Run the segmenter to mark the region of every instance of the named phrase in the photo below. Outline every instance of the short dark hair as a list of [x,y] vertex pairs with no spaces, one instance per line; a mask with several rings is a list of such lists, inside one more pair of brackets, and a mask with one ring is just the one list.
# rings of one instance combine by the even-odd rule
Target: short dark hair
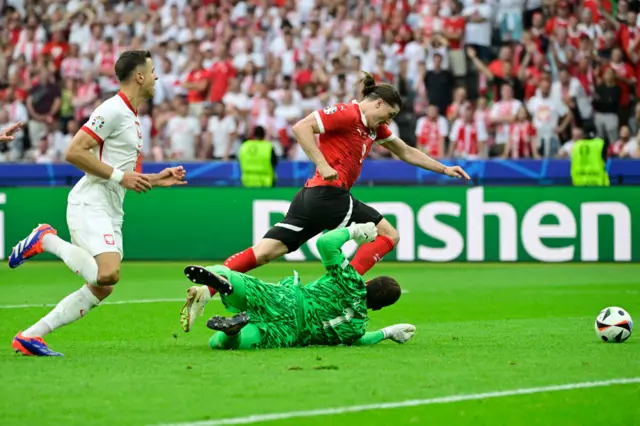
[[363,97],[375,100],[380,99],[392,106],[402,107],[402,100],[396,87],[387,83],[376,84],[374,77],[369,72],[363,72],[364,76],[359,82],[363,84],[362,93]]
[[399,300],[401,293],[400,286],[396,280],[387,276],[379,276],[367,282],[366,290],[367,292],[367,308],[374,310],[378,310],[395,303]]
[[265,128],[259,125],[255,127],[253,131],[253,135],[254,139],[259,140],[264,140],[266,136]]
[[134,71],[138,66],[146,64],[146,59],[151,58],[151,53],[147,50],[132,50],[130,51],[125,51],[120,55],[115,64],[115,71],[118,81],[123,82],[130,78]]

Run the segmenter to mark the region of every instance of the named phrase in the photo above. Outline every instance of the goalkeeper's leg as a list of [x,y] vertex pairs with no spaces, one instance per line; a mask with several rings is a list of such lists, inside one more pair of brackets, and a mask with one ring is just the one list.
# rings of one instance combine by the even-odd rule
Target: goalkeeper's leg
[[239,310],[246,310],[245,282],[240,273],[235,272],[231,272],[230,279],[214,273],[201,266],[187,266],[184,271],[185,275],[191,281],[198,284],[202,284],[205,286],[194,286],[188,289],[188,295],[186,303],[180,312],[180,320],[183,329],[188,332],[192,327],[197,317],[202,315],[206,304],[210,298],[208,289],[212,289],[216,292],[220,292],[221,296],[225,297],[228,304]]
[[222,331],[217,331],[211,338],[209,342],[211,349],[221,349],[225,350],[234,349],[251,349],[258,343],[259,343],[262,337],[262,333],[256,325],[252,324],[247,324],[240,332],[233,335],[229,335]]

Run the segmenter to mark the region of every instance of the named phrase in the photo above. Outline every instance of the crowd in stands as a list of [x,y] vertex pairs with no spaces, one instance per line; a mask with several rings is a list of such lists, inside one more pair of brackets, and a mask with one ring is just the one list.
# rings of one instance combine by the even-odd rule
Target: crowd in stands
[[[291,125],[314,110],[359,98],[357,83],[362,69],[371,72],[377,80],[396,84],[403,98],[403,108],[390,127],[405,141],[437,158],[531,158],[569,156],[572,142],[586,123],[592,123],[600,136],[607,139],[609,156],[639,157],[640,95],[640,0],[377,0],[90,0],[0,0],[0,127],[19,120],[29,123],[14,143],[1,148],[0,161],[31,161],[41,163],[62,161],[66,145],[100,102],[118,91],[113,64],[122,50],[150,49],[158,76],[155,97],[138,111],[143,133],[145,161],[233,159],[241,142],[251,137],[254,126],[263,126],[278,155],[295,161],[308,159],[292,138]],[[372,158],[391,158],[381,146],[371,153]]]

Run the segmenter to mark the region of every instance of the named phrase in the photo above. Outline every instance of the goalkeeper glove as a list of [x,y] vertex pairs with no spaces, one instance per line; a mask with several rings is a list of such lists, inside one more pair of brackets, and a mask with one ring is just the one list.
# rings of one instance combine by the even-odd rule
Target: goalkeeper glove
[[404,343],[411,339],[415,333],[416,329],[415,325],[407,324],[398,324],[389,326],[382,329],[385,339],[390,339],[397,343]]
[[377,230],[376,226],[371,222],[361,224],[353,223],[348,227],[351,238],[356,241],[358,245],[374,241],[377,236]]

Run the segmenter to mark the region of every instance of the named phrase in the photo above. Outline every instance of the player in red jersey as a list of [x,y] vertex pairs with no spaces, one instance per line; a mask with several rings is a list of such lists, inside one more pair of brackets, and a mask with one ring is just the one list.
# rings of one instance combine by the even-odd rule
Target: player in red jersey
[[[311,238],[324,231],[348,226],[353,223],[373,222],[377,228],[378,235],[375,241],[360,246],[351,263],[361,276],[395,247],[399,240],[398,232],[378,211],[351,196],[350,190],[359,177],[363,162],[374,145],[381,144],[403,161],[416,166],[453,177],[469,179],[468,175],[458,166],[447,167],[432,159],[419,150],[409,146],[391,132],[387,124],[398,114],[402,101],[396,88],[388,84],[376,84],[373,75],[366,73],[361,81],[363,88],[363,101],[346,104],[339,104],[314,112],[293,126],[293,131],[301,147],[317,167],[315,174],[294,197],[284,220],[270,229],[256,245],[232,256],[225,261],[224,265],[237,272],[246,272],[296,250]],[[184,328],[187,332],[212,294],[208,287],[194,286],[188,290],[187,302],[181,312],[181,320]],[[315,140],[316,133],[320,135],[318,145]]]

